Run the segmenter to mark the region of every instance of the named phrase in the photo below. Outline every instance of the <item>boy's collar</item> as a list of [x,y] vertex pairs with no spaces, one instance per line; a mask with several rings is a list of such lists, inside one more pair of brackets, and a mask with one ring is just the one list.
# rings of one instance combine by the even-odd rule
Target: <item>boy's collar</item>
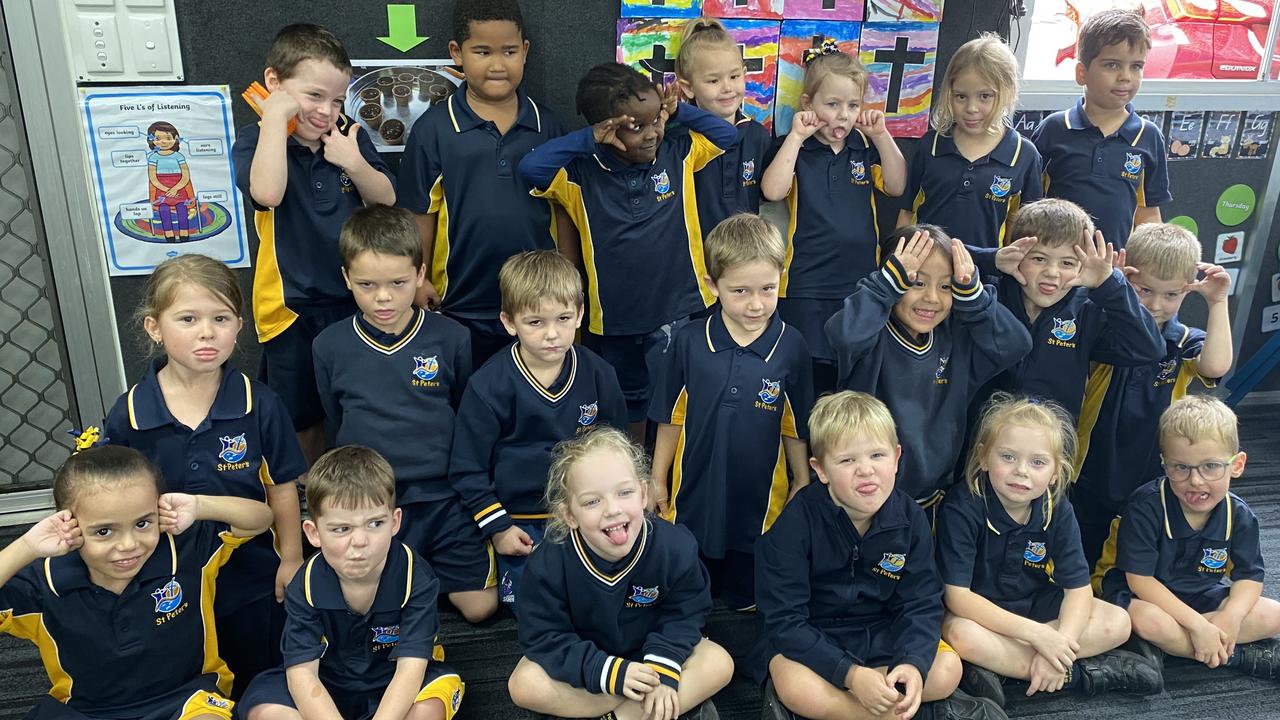
[[1180,348],[1183,347],[1190,336],[1190,330],[1180,322],[1176,314],[1166,321],[1161,329],[1161,334],[1167,342],[1171,343]]
[[[404,543],[393,542],[389,548],[387,558],[379,578],[373,601],[368,613],[399,610],[404,607],[411,593],[415,559],[412,551]],[[304,566],[303,592],[308,604],[318,609],[329,610],[351,610],[342,590],[342,579],[324,559],[322,553],[316,553]]]
[[[1132,145],[1136,144],[1144,129],[1143,119],[1134,111],[1131,103],[1125,106],[1128,115],[1116,133]],[[1086,130],[1096,127],[1088,117],[1085,108],[1085,99],[1082,95],[1074,106],[1066,112],[1067,128],[1073,130]]]
[[377,328],[364,317],[364,312],[358,309],[353,318],[353,326],[358,337],[373,349],[388,355],[398,350],[414,337],[422,325],[425,318],[426,311],[415,305],[412,309],[413,313],[410,317],[404,329],[399,333],[390,333]]
[[1182,539],[1198,534],[1206,538],[1227,541],[1231,539],[1234,524],[1232,496],[1229,491],[1223,498],[1210,512],[1203,527],[1198,531],[1192,528],[1186,519],[1185,512],[1167,477],[1163,477],[1158,481],[1163,513],[1163,532],[1168,539]]
[[[467,84],[465,80],[457,90],[450,95],[446,103],[451,122],[455,132],[460,133],[480,127],[489,122],[476,114],[466,99]],[[542,132],[542,121],[540,109],[534,101],[526,95],[521,88],[516,88],[518,107],[515,124],[528,128],[536,132]]]
[[741,347],[751,351],[767,362],[771,357],[785,331],[785,324],[775,310],[768,325],[758,337],[746,346],[740,346],[730,333],[723,318],[723,308],[717,305],[715,312],[707,319],[705,335],[708,348],[712,353]]
[[631,163],[620,157],[610,148],[596,143],[597,150],[593,156],[601,168],[609,172],[622,172],[651,169],[656,165],[662,146],[666,142],[665,138],[660,144],[653,160],[646,163]]

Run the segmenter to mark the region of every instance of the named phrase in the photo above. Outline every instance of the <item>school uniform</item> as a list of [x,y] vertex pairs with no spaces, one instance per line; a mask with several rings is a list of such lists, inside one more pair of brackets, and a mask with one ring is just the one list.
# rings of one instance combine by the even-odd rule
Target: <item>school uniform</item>
[[[356,310],[341,273],[342,263],[338,250],[339,231],[347,218],[365,204],[352,181],[341,168],[325,159],[323,146],[314,152],[291,136],[286,140],[287,185],[279,206],[270,208],[257,204],[250,191],[251,168],[261,126],[255,122],[239,129],[232,153],[237,186],[254,210],[254,223],[259,240],[253,288],[253,316],[258,338],[263,347],[262,377],[284,402],[298,431],[320,423],[324,414],[314,387],[311,342],[324,328]],[[366,132],[357,132],[357,144],[364,160],[394,183],[394,178]],[[355,132],[359,124],[341,114],[335,127],[344,134]]]
[[447,475],[458,406],[471,369],[470,335],[461,325],[442,315],[417,308],[400,334],[385,333],[372,325],[359,313],[328,328],[315,341],[314,350],[317,386],[328,416],[337,427],[336,445],[364,445],[379,451],[395,471],[397,503],[402,513],[400,540],[428,558],[440,579],[442,593],[483,589],[490,578],[489,557],[483,540],[463,510]]
[[429,279],[441,297],[441,311],[463,324],[472,334],[473,365],[477,366],[508,344],[509,338],[498,319],[501,300],[497,272],[507,259],[524,251],[556,249],[556,232],[550,203],[530,196],[531,185],[516,173],[517,164],[530,150],[564,133],[556,113],[537,103],[521,89],[516,90],[518,109],[514,124],[504,133],[470,108],[466,82],[444,102],[430,107],[414,124],[400,165],[397,204],[416,214],[436,214],[435,242],[432,257],[428,258]]
[[1088,119],[1082,96],[1072,108],[1054,113],[1046,117],[1032,134],[1032,140],[1043,159],[1044,195],[1073,201],[1089,213],[1106,240],[1119,249],[1124,247],[1132,229],[1134,214],[1139,207],[1158,207],[1171,201],[1165,141],[1159,127],[1139,115],[1127,104],[1129,115],[1116,132],[1106,136]]
[[967,407],[979,389],[1001,371],[1014,365],[1030,348],[1030,337],[1010,312],[995,301],[991,287],[984,287],[976,275],[968,286],[953,282],[951,314],[927,336],[918,338],[892,315],[893,307],[909,289],[906,273],[898,259],[890,256],[883,268],[865,277],[825,329],[838,360],[838,388],[870,393],[884,401],[894,416],[903,450],[896,486],[927,508],[935,505],[952,481],[952,474],[968,429]]
[[[738,136],[732,145],[694,174],[694,185],[700,224],[704,237],[726,218],[738,213],[759,214],[761,202],[760,182],[772,141],[771,133],[759,122],[739,111],[734,121]],[[688,131],[683,128],[671,132]]]
[[372,717],[394,675],[398,658],[428,659],[429,665],[416,701],[436,698],[444,704],[446,719],[454,717],[466,687],[452,669],[435,661],[443,658],[443,650],[435,642],[439,627],[436,605],[438,585],[430,566],[405,544],[391,544],[371,606],[365,613],[353,612],[342,592],[342,579],[320,553],[311,557],[285,590],[287,621],[282,643],[283,666],[256,678],[240,704],[244,715],[260,704],[275,704],[296,708],[287,684],[286,670],[319,660],[318,676],[343,717],[355,720]]
[[27,718],[110,718],[116,720],[183,720],[206,714],[231,720],[231,672],[219,657],[212,610],[215,590],[227,588],[226,582],[215,582],[234,549],[249,540],[232,535],[226,525],[199,520],[180,535],[160,534],[157,546],[119,596],[95,585],[79,552],[40,560],[24,568],[0,588],[0,631],[35,643],[52,686],[47,697],[38,702]]
[[712,606],[706,571],[698,557],[696,542],[688,530],[654,517],[645,521],[629,555],[615,562],[600,558],[575,529],[561,542],[542,542],[530,556],[519,606],[518,638],[526,657],[540,666],[553,679],[596,694],[622,695],[627,668],[640,661],[657,672],[660,682],[678,691],[683,666],[702,637],[702,630]]
[[1242,499],[1230,492],[1212,511],[1203,529],[1195,530],[1190,527],[1168,478],[1162,477],[1145,484],[1133,493],[1107,542],[1094,574],[1095,587],[1106,600],[1126,609],[1134,597],[1124,573],[1153,577],[1167,588],[1181,601],[1201,614],[1217,610],[1230,592],[1229,578],[1233,583],[1243,580],[1264,581],[1264,563],[1259,544],[1259,530],[1256,516]]
[[753,654],[756,678],[763,680],[769,659],[778,654],[802,665],[842,690],[852,666],[891,668],[909,663],[926,679],[939,647],[943,611],[942,588],[934,562],[931,529],[923,512],[904,492],[894,489],[872,519],[866,534],[860,536],[845,511],[834,502],[825,483],[810,483],[785,508],[772,529],[762,539],[756,555],[757,601],[765,629]]
[[1028,521],[1020,523],[1011,518],[1000,501],[987,475],[982,473],[982,494],[974,493],[966,483],[949,491],[939,510],[937,520],[937,558],[943,584],[968,589],[1007,611],[1042,623],[1056,620],[1065,591],[1089,586],[1090,574],[1080,543],[1079,533],[1071,503],[1064,498],[1055,503],[1049,492],[1032,504]]
[[1012,128],[1004,127],[1002,138],[986,156],[970,161],[958,149],[953,136],[931,129],[921,141],[911,163],[904,195],[912,198],[913,222],[934,224],[942,227],[952,236],[979,247],[998,248],[1006,244],[1007,219],[1022,205],[1043,198],[1041,158],[1034,145]]

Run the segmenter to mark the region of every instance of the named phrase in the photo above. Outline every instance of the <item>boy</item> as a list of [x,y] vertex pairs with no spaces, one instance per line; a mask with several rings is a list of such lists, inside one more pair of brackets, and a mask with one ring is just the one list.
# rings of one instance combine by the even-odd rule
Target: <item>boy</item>
[[361,312],[324,330],[314,342],[314,363],[319,394],[340,445],[360,444],[377,449],[394,468],[402,522],[398,539],[426,557],[440,579],[440,589],[471,623],[483,620],[498,608],[491,553],[462,509],[457,495],[448,481],[448,465],[458,405],[471,370],[470,340],[464,327],[445,317],[414,305],[415,294],[424,281],[422,249],[414,222],[407,211],[382,205],[357,210],[345,223],[340,238],[343,274]]
[[439,656],[434,641],[439,628],[436,608],[437,584],[430,566],[407,546],[393,541],[402,519],[397,507],[392,467],[372,449],[349,445],[326,452],[309,472],[306,493],[311,517],[302,525],[309,541],[320,549],[295,576],[286,593],[287,618],[282,647],[285,665],[255,678],[240,705],[246,720],[276,720],[325,717],[450,720],[457,711],[466,687],[456,673],[434,661]]
[[551,110],[533,101],[520,88],[529,46],[517,0],[462,0],[455,6],[449,54],[467,78],[458,91],[423,114],[413,126],[399,172],[399,204],[413,213],[419,229],[424,256],[430,262],[429,279],[417,292],[417,303],[424,307],[439,307],[471,332],[474,368],[509,343],[499,319],[500,296],[495,271],[507,258],[525,250],[556,248],[556,231],[550,202],[529,196],[530,186],[514,172],[520,159],[533,148],[564,133],[560,121]]
[[[267,54],[264,82],[271,95],[261,103],[262,120],[239,129],[233,151],[237,186],[253,206],[259,243],[253,290],[253,314],[262,351],[262,376],[288,408],[307,462],[313,462],[324,449],[323,412],[315,386],[311,348],[313,339],[328,325],[351,314],[354,308],[339,271],[338,230],[349,215],[364,204],[394,204],[395,194],[390,172],[359,125],[341,113],[351,73],[351,63],[340,41],[329,31],[313,24],[292,24],[280,30]],[[288,134],[289,121],[296,120],[296,130]]]
[[[1091,566],[1097,561],[1111,524],[1127,498],[1138,486],[1160,475],[1158,418],[1171,402],[1183,398],[1194,380],[1210,388],[1231,369],[1233,355],[1228,304],[1230,277],[1222,267],[1200,262],[1202,246],[1194,234],[1176,225],[1151,223],[1136,227],[1119,261],[1145,310],[1152,316],[1161,331],[1166,351],[1159,362],[1127,368],[1101,364],[1094,366],[1087,383],[1081,423],[1083,465],[1072,498],[1080,528],[1086,559]],[[1184,326],[1176,315],[1189,292],[1202,294],[1209,308],[1205,330]]]
[[[637,71],[613,62],[594,66],[578,84],[577,108],[591,126],[540,146],[521,161],[520,172],[535,188],[535,196],[548,198],[565,209],[577,228],[589,287],[589,335],[585,338],[616,371],[625,396],[633,437],[642,438],[653,375],[675,332],[696,312],[700,312],[714,300],[703,280],[702,236],[693,189],[693,175],[737,140],[734,126],[696,107],[678,103],[679,89],[675,83],[663,92]],[[691,132],[664,140],[665,123],[677,117]]]
[[461,497],[463,506],[497,553],[500,602],[514,604],[524,560],[542,538],[547,514],[542,500],[553,446],[599,425],[626,427],[625,403],[613,369],[597,355],[573,344],[583,313],[582,281],[571,262],[552,251],[531,251],[509,258],[498,275],[502,298],[501,322],[516,342],[493,357],[472,376],[461,399],[450,463],[450,482]]
[[776,709],[775,717],[838,718],[1006,718],[991,700],[973,698],[956,691],[961,673],[960,658],[940,641],[942,587],[933,559],[933,545],[929,520],[909,495],[895,488],[895,475],[901,451],[893,418],[885,404],[865,393],[844,391],[818,399],[809,420],[810,464],[821,482],[802,488],[761,541],[756,557],[756,593],[765,630],[753,656],[768,667],[765,704]]
[[1222,401],[1206,396],[1187,396],[1173,403],[1160,417],[1159,443],[1166,476],[1148,482],[1134,492],[1114,526],[1094,576],[1095,589],[1100,589],[1103,598],[1128,609],[1135,634],[1169,654],[1197,660],[1214,669],[1224,665],[1254,676],[1269,679],[1280,677],[1280,641],[1273,637],[1280,631],[1280,602],[1262,596],[1264,572],[1257,519],[1245,501],[1229,492],[1231,481],[1243,474],[1247,457],[1238,444],[1237,417]]
[[1108,9],[1089,16],[1079,31],[1075,82],[1084,87],[1084,94],[1073,108],[1051,114],[1042,121],[1031,137],[1044,162],[1045,195],[1070,200],[1085,208],[1106,240],[1123,249],[1132,229],[1145,222],[1161,222],[1160,205],[1170,202],[1165,143],[1159,127],[1137,115],[1130,104],[1140,87],[1145,59],[1152,45],[1147,25],[1139,10]]
[[936,507],[951,479],[965,439],[968,406],[978,389],[998,373],[1016,363],[1031,348],[1028,333],[982,284],[966,247],[933,224],[902,227],[881,241],[882,268],[862,280],[825,327],[838,361],[838,388],[868,392],[884,399],[903,431],[902,490],[927,509]]
[[[652,472],[659,510],[665,519],[689,526],[712,573],[713,586],[731,608],[750,609],[754,606],[754,544],[770,528],[787,499],[809,481],[805,425],[814,398],[808,351],[802,337],[776,315],[777,293],[787,249],[773,224],[755,215],[739,214],[726,219],[709,234],[704,245],[706,282],[720,304],[710,317],[689,324],[678,333],[655,392],[648,416],[658,425]],[[672,475],[670,501],[666,489],[669,469]]]

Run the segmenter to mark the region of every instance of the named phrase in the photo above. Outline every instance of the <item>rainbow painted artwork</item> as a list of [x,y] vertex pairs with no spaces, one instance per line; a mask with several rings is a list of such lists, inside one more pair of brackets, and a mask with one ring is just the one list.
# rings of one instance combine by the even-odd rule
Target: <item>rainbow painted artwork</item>
[[770,21],[726,19],[722,22],[726,29],[737,41],[742,49],[744,62],[746,66],[746,97],[743,104],[743,112],[772,129],[774,114],[774,101],[777,85],[780,23]]
[[841,51],[853,55],[859,52],[862,25],[858,23],[806,20],[787,20],[782,23],[779,44],[778,73],[774,120],[774,135],[782,136],[788,131],[802,93],[804,69],[802,57],[807,48],[819,46],[826,40],[834,40]]
[[671,83],[675,78],[675,61],[682,31],[688,19],[626,18],[618,20],[618,40],[616,61],[632,67],[645,74],[654,82]]
[[[888,22],[928,22],[937,23],[941,21],[943,0],[866,0],[866,19],[867,23]],[[789,4],[795,0],[788,0]]]
[[864,0],[785,0],[783,11],[783,19],[806,19],[861,22],[864,16]]
[[[708,0],[703,0],[703,14],[710,17],[727,18],[771,19],[778,20],[783,18],[784,0]],[[785,0],[788,4],[793,0]]]
[[657,16],[668,18],[692,18],[700,16],[702,12],[703,0],[621,0],[621,14],[622,18],[635,17],[642,17],[651,18]]
[[928,129],[933,80],[937,51],[939,23],[867,23],[863,25],[859,50],[861,63],[869,70],[867,105],[886,111],[888,129],[896,137],[921,137]]

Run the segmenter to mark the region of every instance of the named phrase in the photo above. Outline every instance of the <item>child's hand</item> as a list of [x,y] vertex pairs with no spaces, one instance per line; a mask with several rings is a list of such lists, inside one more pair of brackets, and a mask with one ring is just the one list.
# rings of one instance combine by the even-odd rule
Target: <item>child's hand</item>
[[1026,696],[1030,697],[1037,692],[1056,692],[1062,688],[1065,683],[1065,673],[1054,668],[1052,662],[1038,653],[1033,657],[1030,667],[1030,674]]
[[1030,643],[1037,653],[1045,658],[1059,674],[1064,673],[1076,658],[1076,654],[1079,650],[1079,643],[1069,638],[1058,630],[1047,624],[1041,624],[1034,636],[1030,639]]
[[426,280],[418,290],[415,295],[415,304],[427,310],[435,310],[441,305],[442,299],[438,292],[430,280]]
[[1231,278],[1225,269],[1220,266],[1199,261],[1197,268],[1202,275],[1201,279],[1186,285],[1186,291],[1200,294],[1205,300],[1210,305],[1227,301],[1231,287]]
[[169,198],[174,197],[177,193],[177,189],[172,187],[166,189],[164,193],[165,197]]
[[643,663],[633,662],[628,665],[623,684],[623,693],[626,698],[639,702],[645,702],[648,695],[661,685],[657,672]]
[[907,274],[907,280],[913,284],[916,280],[918,272],[934,248],[933,240],[927,232],[917,230],[910,239],[900,237],[895,250],[894,257],[900,262]]
[[1221,630],[1224,635],[1224,647],[1225,657],[1229,658],[1234,652],[1243,617],[1237,613],[1227,610],[1216,613],[1210,622]]
[[286,122],[298,114],[300,107],[299,103],[288,93],[283,90],[278,89],[271,92],[266,99],[259,102],[259,106],[263,119],[275,119]]
[[34,525],[22,535],[22,541],[34,555],[40,558],[58,557],[70,553],[83,545],[83,536],[77,520],[70,510],[64,509],[46,517]]
[[898,702],[900,695],[891,685],[886,682],[886,677],[873,669],[861,666],[853,666],[846,679],[846,684],[856,700],[873,715],[877,717],[884,715]]
[[811,111],[803,111],[795,113],[793,117],[790,133],[795,134],[802,140],[808,139],[822,128],[826,127],[827,123],[819,119],[815,113]]
[[658,514],[663,517],[667,513],[669,500],[666,488],[666,479],[654,477],[653,480],[655,507]]
[[335,126],[320,138],[324,147],[324,158],[349,174],[364,160],[358,145],[358,135],[362,130],[362,126],[358,123],[352,125],[349,134],[344,134]]
[[302,565],[301,558],[294,560],[289,560],[281,559],[277,571],[275,578],[275,598],[278,603],[282,603],[284,599],[284,595],[286,588]]
[[862,109],[855,117],[853,121],[854,128],[863,132],[867,135],[873,137],[878,137],[887,133],[884,112],[874,109]]
[[961,285],[967,285],[973,282],[977,269],[971,255],[961,240],[953,237],[951,243],[953,272],[952,277],[954,282]]
[[665,87],[657,86],[661,102],[660,123],[664,125],[669,120],[675,117],[678,111],[678,107],[682,94],[678,83],[673,82]]
[[1081,265],[1080,271],[1069,285],[1073,287],[1081,286],[1089,288],[1097,288],[1112,274],[1115,251],[1111,244],[1105,242],[1101,231],[1095,231],[1093,242],[1085,242],[1084,247],[1074,246],[1075,254]]
[[196,521],[199,504],[199,498],[195,495],[180,493],[167,493],[160,496],[158,507],[159,522],[161,531],[175,535],[179,535],[186,530]]
[[1228,657],[1226,650],[1227,635],[1223,629],[1206,619],[1202,617],[1202,621],[1189,630],[1193,646],[1195,659],[1211,668],[1215,668],[1225,663]]
[[1038,243],[1038,238],[1034,236],[1021,238],[1001,248],[996,252],[994,262],[996,269],[1003,274],[1012,277],[1024,287],[1027,281],[1020,270],[1020,264]]
[[617,136],[618,129],[622,128],[635,129],[635,119],[628,115],[621,115],[607,119],[593,125],[593,134],[595,142],[602,145],[609,145],[623,152],[627,152],[627,147]]
[[494,535],[492,541],[495,551],[501,554],[509,556],[527,556],[533,551],[534,544],[530,536],[522,529],[515,525]]
[[914,716],[920,706],[923,687],[923,679],[918,669],[912,665],[903,663],[890,670],[885,679],[887,685],[891,688],[901,685],[905,688],[901,698],[894,707],[893,711],[899,718],[908,719]]
[[1116,251],[1112,264],[1113,269],[1120,269],[1127,280],[1131,278],[1139,272],[1138,268],[1127,265],[1127,250],[1122,248]]
[[677,691],[669,686],[660,684],[644,696],[642,718],[649,720],[677,720],[680,713],[680,705]]

